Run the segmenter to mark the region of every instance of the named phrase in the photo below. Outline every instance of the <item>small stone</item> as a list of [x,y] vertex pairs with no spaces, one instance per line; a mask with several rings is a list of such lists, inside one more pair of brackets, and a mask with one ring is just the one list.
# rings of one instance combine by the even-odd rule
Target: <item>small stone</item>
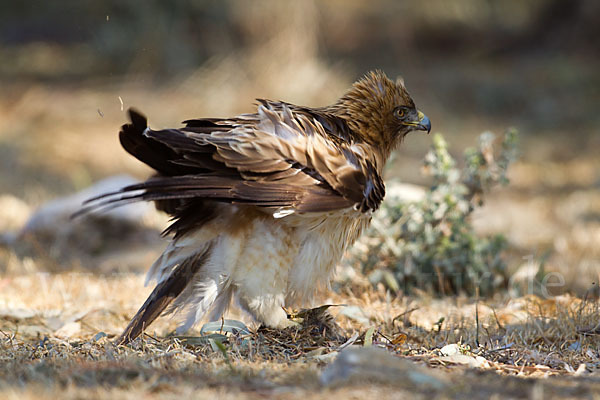
[[326,386],[338,386],[357,382],[374,381],[386,384],[394,384],[411,385],[421,387],[425,386],[439,391],[449,385],[446,379],[435,371],[428,370],[408,360],[393,355],[382,349],[375,347],[351,347],[342,351],[332,364],[323,371],[320,378],[321,383]]

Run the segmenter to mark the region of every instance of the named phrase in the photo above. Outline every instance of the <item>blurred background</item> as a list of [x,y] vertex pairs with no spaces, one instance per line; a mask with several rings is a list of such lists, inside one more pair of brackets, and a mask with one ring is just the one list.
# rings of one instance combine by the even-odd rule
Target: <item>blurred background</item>
[[[133,106],[147,114],[153,127],[178,126],[183,119],[206,116],[217,117],[252,111],[254,98],[271,98],[311,106],[323,106],[336,100],[352,82],[371,69],[380,68],[393,78],[402,76],[418,107],[430,117],[434,131],[443,133],[457,159],[483,130],[501,134],[511,126],[521,132],[520,159],[509,171],[510,185],[495,191],[472,219],[480,234],[504,233],[513,249],[511,267],[517,271],[527,256],[544,264],[545,270],[561,272],[566,280],[564,290],[584,292],[600,274],[600,72],[600,3],[594,0],[432,0],[417,2],[388,0],[364,1],[353,0],[301,1],[258,0],[141,2],[129,0],[0,2],[0,231],[5,232],[5,245],[0,253],[0,272],[82,269],[82,259],[58,257],[52,249],[60,240],[21,251],[14,244],[38,206],[86,187],[104,177],[125,173],[143,179],[150,171],[119,148],[117,132],[126,119],[126,108]],[[407,139],[387,171],[388,177],[416,184],[428,183],[421,173],[422,159],[431,143],[431,136],[414,134]],[[157,245],[154,253],[125,251],[131,258],[107,258],[91,263],[106,273],[135,264],[142,272],[162,248]],[[80,232],[68,240],[90,242],[89,232]],[[165,220],[147,222],[149,227],[164,226]]]

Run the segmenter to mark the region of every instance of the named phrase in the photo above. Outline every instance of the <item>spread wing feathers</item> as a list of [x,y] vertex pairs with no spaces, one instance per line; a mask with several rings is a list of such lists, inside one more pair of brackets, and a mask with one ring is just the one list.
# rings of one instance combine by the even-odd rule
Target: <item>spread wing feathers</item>
[[291,105],[261,100],[257,114],[244,114],[229,120],[210,119],[188,120],[184,128],[155,131],[149,129],[145,118],[135,110],[129,110],[131,123],[123,126],[120,136],[124,148],[140,160],[157,170],[159,175],[139,184],[126,187],[121,190],[92,199],[84,210],[142,200],[167,202],[185,199],[208,199],[221,202],[240,203],[294,212],[314,212],[331,211],[351,207],[364,211],[377,209],[384,196],[384,185],[374,166],[374,161],[365,156],[367,152],[355,150],[361,145],[340,139],[348,133],[328,131],[344,123],[324,113],[317,119],[314,111],[293,110]]
[[155,288],[146,301],[138,311],[122,334],[116,342],[117,345],[126,344],[138,337],[143,331],[145,327],[150,325],[184,290],[202,268],[209,256],[211,251],[211,247],[207,247],[204,251],[198,253],[184,260],[173,269],[168,277],[160,282]]

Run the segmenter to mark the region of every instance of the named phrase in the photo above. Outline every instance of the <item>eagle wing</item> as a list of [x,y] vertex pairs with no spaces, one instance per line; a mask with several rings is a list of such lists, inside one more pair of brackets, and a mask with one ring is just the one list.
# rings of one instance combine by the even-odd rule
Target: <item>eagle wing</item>
[[367,145],[351,142],[344,122],[336,117],[312,110],[308,111],[284,103],[261,100],[256,114],[244,114],[232,119],[198,119],[185,121],[186,126],[180,129],[152,130],[148,128],[146,117],[134,110],[128,110],[132,122],[123,126],[120,135],[121,144],[129,153],[156,170],[158,174],[144,182],[92,199],[83,212],[96,208],[143,200],[156,202],[159,207],[179,218],[183,209],[209,201],[245,204],[272,209],[275,216],[283,216],[291,213],[326,212],[352,207],[363,212],[377,209],[385,194],[383,182],[375,166],[376,161],[369,158]]

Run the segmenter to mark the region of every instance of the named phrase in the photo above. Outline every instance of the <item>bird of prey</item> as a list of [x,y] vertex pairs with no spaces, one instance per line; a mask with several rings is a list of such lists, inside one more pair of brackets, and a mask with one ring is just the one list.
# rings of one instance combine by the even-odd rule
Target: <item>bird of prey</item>
[[430,131],[430,120],[415,105],[403,83],[389,80],[382,71],[373,71],[357,81],[335,104],[317,109],[282,102],[259,99],[256,112],[228,118],[203,118],[184,121],[185,126],[177,129],[151,130],[141,112],[129,109],[131,122],[122,126],[119,136],[122,148],[157,172],[147,180],[91,200],[86,210],[139,201],[154,201],[158,209],[172,215],[173,222],[164,232],[173,238],[164,252],[149,269],[146,282],[156,281],[156,287],[117,341],[120,345],[134,339],[163,312],[181,312],[185,314],[178,331],[185,331],[207,315],[213,320],[221,317],[233,298],[260,323],[273,328],[286,328],[296,323],[288,320],[284,307],[309,302],[319,288],[328,286],[335,267],[345,251],[361,234],[384,198],[383,168],[391,153],[411,130]]

